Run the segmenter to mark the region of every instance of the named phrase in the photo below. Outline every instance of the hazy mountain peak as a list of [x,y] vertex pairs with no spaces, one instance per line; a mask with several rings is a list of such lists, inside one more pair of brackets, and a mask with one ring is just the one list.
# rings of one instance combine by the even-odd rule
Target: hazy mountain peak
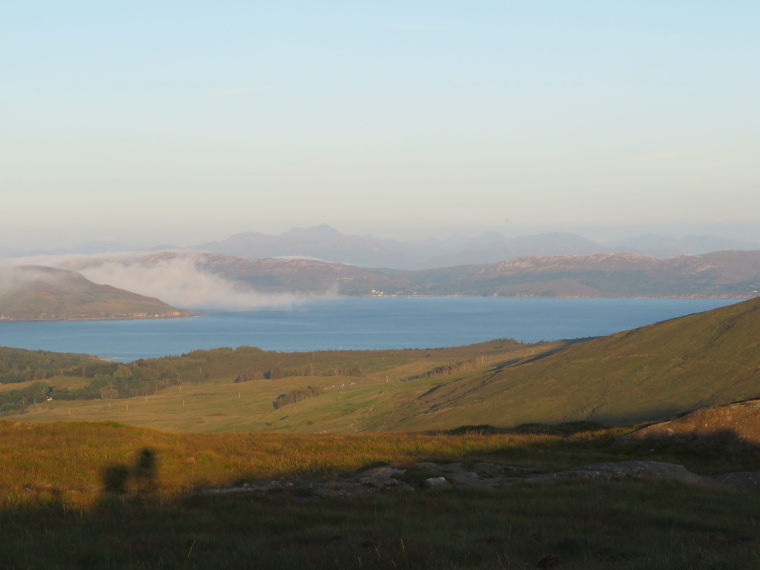
[[321,224],[321,225],[305,228],[294,228],[283,234],[283,236],[305,238],[311,238],[322,239],[341,236],[344,234],[327,224]]

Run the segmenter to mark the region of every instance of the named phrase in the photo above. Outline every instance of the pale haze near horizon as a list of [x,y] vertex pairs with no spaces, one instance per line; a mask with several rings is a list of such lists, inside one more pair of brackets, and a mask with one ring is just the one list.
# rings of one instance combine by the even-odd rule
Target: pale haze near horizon
[[760,227],[760,77],[758,73],[760,4],[756,2],[468,2],[284,2],[17,2],[3,7],[0,20],[3,126],[0,136],[0,185],[4,199],[0,247],[60,247],[109,238],[125,243],[190,245],[248,231],[274,233],[326,223],[346,233],[409,238],[492,231],[508,234],[586,228],[597,236],[649,228],[760,239],[751,229]]

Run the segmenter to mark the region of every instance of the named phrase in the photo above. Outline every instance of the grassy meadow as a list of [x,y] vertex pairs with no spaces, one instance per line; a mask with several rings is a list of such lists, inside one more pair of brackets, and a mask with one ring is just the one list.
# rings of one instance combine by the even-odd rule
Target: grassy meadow
[[[107,422],[26,423],[0,422],[0,530],[0,568],[533,568],[547,554],[559,555],[558,568],[756,568],[760,560],[759,496],[736,492],[717,492],[666,482],[580,482],[548,485],[516,485],[493,491],[423,489],[348,499],[324,499],[286,490],[221,494],[197,493],[199,489],[223,488],[263,480],[292,481],[299,490],[309,481],[330,481],[364,467],[384,464],[406,467],[421,461],[491,462],[553,471],[595,462],[642,458],[680,463],[701,474],[760,469],[759,457],[755,451],[698,450],[663,444],[612,447],[610,443],[626,429],[589,425],[523,428],[502,433],[396,433],[349,435],[234,433],[215,434],[172,434]],[[124,493],[108,493],[105,475],[112,466],[134,464],[141,449],[149,448],[157,461],[152,485],[126,484]]]
[[[115,421],[173,432],[259,431],[353,433],[359,431],[403,430],[408,413],[398,414],[400,406],[450,381],[491,371],[553,352],[567,344],[563,342],[526,345],[509,340],[498,340],[469,346],[421,350],[348,351],[320,351],[305,353],[275,353],[247,347],[195,351],[186,355],[148,361],[142,367],[113,364],[114,375],[124,374],[123,381],[129,383],[128,373],[135,375],[143,368],[160,373],[163,379],[158,390],[145,383],[144,394],[130,396],[112,395],[106,384],[86,399],[65,399],[66,391],[80,390],[95,381],[69,374],[53,374],[41,383],[53,388],[52,399],[28,397],[26,407],[6,413],[4,417],[18,421],[44,422],[73,421]],[[320,387],[324,394],[280,408],[273,405],[278,396],[308,386]],[[30,388],[41,380],[0,384],[0,393]],[[471,423],[465,415],[457,425]]]

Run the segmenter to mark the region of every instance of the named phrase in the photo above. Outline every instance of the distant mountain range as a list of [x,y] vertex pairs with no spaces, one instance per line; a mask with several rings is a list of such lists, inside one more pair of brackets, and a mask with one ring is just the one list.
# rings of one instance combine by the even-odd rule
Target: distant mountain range
[[280,235],[270,235],[254,232],[237,234],[225,240],[203,243],[184,248],[163,245],[148,247],[120,244],[116,242],[92,242],[75,248],[46,251],[36,250],[13,250],[0,247],[0,257],[21,257],[46,254],[101,254],[130,251],[149,251],[172,250],[201,251],[255,259],[283,257],[303,257],[366,267],[419,270],[470,264],[496,263],[521,257],[582,255],[629,252],[656,258],[668,258],[683,255],[699,255],[715,251],[760,249],[760,244],[712,236],[688,236],[681,238],[651,234],[614,242],[598,243],[575,234],[558,232],[512,237],[493,232],[485,233],[475,237],[453,236],[445,239],[407,240],[382,239],[367,235],[347,235],[326,224],[305,229],[295,228]]
[[696,256],[683,256],[667,259],[658,259],[631,253],[519,258],[510,261],[476,267],[473,272],[431,286],[428,291],[443,294],[557,297],[751,297],[760,290],[760,251],[725,251]]
[[[323,294],[329,293],[352,296],[371,295],[447,295],[557,297],[715,297],[744,298],[756,296],[760,286],[760,251],[726,251],[697,256],[682,256],[663,260],[631,253],[572,256],[525,257],[495,264],[467,265],[416,271],[365,268],[306,259],[253,259],[203,252],[165,252],[128,256],[91,256],[65,260],[65,266],[88,275],[107,267],[114,277],[130,274],[130,283],[139,284],[150,280],[138,278],[141,272],[161,270],[166,277],[162,286],[167,290],[184,288],[193,279],[200,281],[212,276],[235,292]],[[195,277],[177,268],[189,266],[197,273]],[[139,291],[158,296],[155,291]],[[173,274],[178,281],[171,283]]]
[[100,285],[93,283],[74,271],[38,266],[22,266],[3,269],[0,279],[0,320],[22,321],[35,320],[84,320],[117,319],[170,318],[192,316],[191,312],[172,307],[158,300],[106,285]]

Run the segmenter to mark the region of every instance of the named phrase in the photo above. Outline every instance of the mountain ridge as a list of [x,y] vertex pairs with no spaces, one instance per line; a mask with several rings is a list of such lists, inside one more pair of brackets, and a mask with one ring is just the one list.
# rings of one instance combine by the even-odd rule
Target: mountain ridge
[[628,251],[658,258],[668,258],[683,255],[702,255],[712,251],[760,249],[760,244],[725,237],[692,235],[679,238],[657,234],[648,234],[615,241],[595,241],[574,233],[553,231],[510,237],[490,230],[475,236],[453,235],[438,239],[408,239],[378,238],[369,234],[357,235],[344,233],[326,224],[305,228],[293,228],[276,236],[254,231],[235,234],[225,239],[200,243],[186,247],[125,245],[114,241],[91,242],[72,248],[43,251],[39,249],[26,251],[0,247],[0,257],[12,258],[40,255],[97,254],[123,252],[171,250],[202,251],[249,258],[290,257],[309,257],[342,264],[410,270],[425,270],[458,265],[494,263],[524,256],[583,255],[608,252],[619,253]]
[[308,295],[338,294],[349,296],[414,296],[445,295],[532,297],[595,297],[750,298],[760,290],[760,251],[749,252],[721,252],[697,256],[683,256],[663,260],[632,253],[608,253],[574,256],[523,257],[494,264],[457,266],[415,271],[367,268],[312,259],[267,258],[253,259],[206,252],[161,252],[130,256],[105,257],[95,256],[64,260],[62,267],[87,272],[108,264],[139,268],[157,267],[185,261],[193,265],[199,275],[214,275],[241,292],[278,293],[296,293]]

